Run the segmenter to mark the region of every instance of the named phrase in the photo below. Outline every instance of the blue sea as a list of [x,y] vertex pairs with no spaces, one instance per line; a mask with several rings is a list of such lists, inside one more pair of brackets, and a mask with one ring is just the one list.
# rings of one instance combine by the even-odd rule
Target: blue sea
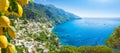
[[108,38],[113,32],[116,27],[120,26],[120,18],[85,18],[81,19],[73,20],[60,24],[56,25],[52,31],[54,33],[59,37],[60,41],[63,46],[67,46],[66,45],[79,47],[80,46],[93,46],[102,45],[106,45],[105,42],[106,38],[107,40]]

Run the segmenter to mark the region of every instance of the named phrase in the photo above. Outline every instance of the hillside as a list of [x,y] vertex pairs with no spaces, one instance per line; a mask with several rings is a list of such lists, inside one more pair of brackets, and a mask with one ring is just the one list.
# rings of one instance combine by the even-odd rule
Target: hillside
[[64,22],[68,20],[79,18],[81,18],[71,13],[65,11],[61,9],[54,7],[56,6],[50,5],[46,5],[38,4],[34,3],[34,5],[30,4],[27,6],[25,6],[24,10],[25,8],[25,13],[27,18],[33,18],[31,19],[38,18],[45,18],[52,21],[53,22],[57,24],[60,23]]

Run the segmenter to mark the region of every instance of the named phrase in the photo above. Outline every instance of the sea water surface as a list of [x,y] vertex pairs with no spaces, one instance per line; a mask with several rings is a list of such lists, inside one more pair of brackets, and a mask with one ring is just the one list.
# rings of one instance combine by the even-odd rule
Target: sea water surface
[[77,47],[82,46],[92,46],[101,45],[105,45],[105,40],[113,33],[114,29],[115,28],[119,26],[120,26],[120,19],[118,18],[82,18],[84,19],[73,20],[60,24],[56,25],[52,31],[54,33],[58,36],[62,45],[66,45],[77,46]]

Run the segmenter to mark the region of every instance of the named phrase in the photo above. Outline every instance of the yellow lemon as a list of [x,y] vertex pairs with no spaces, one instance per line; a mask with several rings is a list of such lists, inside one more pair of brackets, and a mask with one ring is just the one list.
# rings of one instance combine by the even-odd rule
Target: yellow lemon
[[0,27],[9,27],[10,25],[10,21],[8,17],[4,16],[0,16]]
[[6,53],[16,53],[16,49],[14,45],[12,44],[8,44],[7,50]]
[[23,10],[22,6],[18,3],[16,1],[17,7],[17,12],[12,12],[13,14],[19,17],[22,17],[23,11]]
[[8,35],[9,33],[10,37],[15,38],[16,36],[16,34],[15,29],[14,29],[11,27],[8,28]]
[[28,0],[16,0],[19,4],[23,5],[27,5],[28,4]]
[[3,29],[3,27],[0,27],[0,35],[3,35],[4,34]]
[[3,35],[0,35],[0,47],[2,48],[6,48],[8,44],[7,38]]
[[8,9],[9,5],[9,1],[7,0],[0,0],[0,11],[6,11]]

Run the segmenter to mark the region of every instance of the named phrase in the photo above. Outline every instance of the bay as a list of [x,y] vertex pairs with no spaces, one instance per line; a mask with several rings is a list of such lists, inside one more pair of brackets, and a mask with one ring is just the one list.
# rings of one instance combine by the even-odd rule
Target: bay
[[115,28],[119,26],[120,26],[120,18],[85,18],[81,19],[73,20],[60,24],[56,25],[53,29],[52,32],[56,34],[59,38],[62,45],[65,46],[67,45],[79,47],[80,46],[93,46],[102,45],[106,45],[105,42],[106,38],[107,40],[109,36],[113,33],[114,29]]

